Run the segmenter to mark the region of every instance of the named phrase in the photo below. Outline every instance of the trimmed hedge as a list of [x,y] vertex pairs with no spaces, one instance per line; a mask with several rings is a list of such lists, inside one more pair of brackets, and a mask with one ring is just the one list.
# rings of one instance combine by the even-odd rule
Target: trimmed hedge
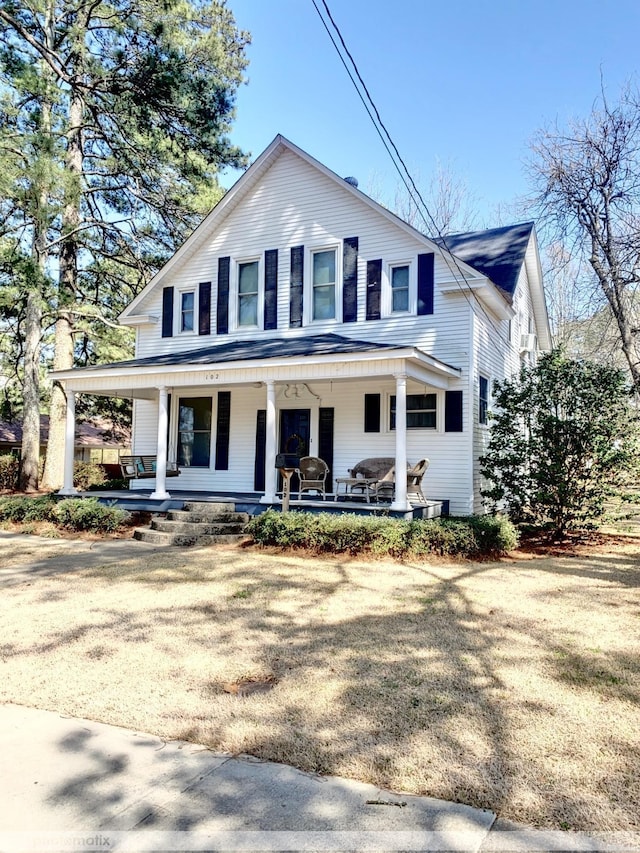
[[0,497],[0,521],[10,521],[15,523],[47,521],[67,530],[97,532],[112,532],[122,527],[127,517],[126,511],[114,507],[102,505],[95,499],[82,499],[73,498],[57,501],[50,495],[36,498],[26,497]]
[[365,552],[383,556],[409,558],[430,555],[473,557],[503,553],[516,547],[518,540],[517,531],[508,519],[495,516],[482,516],[409,521],[385,517],[322,513],[316,514],[297,512],[282,513],[269,510],[251,520],[246,530],[258,544],[292,548],[303,548],[318,553],[345,553],[354,554]]

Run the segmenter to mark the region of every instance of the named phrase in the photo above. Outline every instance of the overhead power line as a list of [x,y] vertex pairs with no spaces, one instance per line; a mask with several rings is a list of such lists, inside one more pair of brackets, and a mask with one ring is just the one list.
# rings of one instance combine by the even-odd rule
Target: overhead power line
[[[326,0],[321,1],[331,26],[326,21],[316,1],[312,0],[315,9],[366,111],[417,211],[427,229],[434,228],[444,249],[443,257],[453,278],[473,312],[476,313],[476,306],[480,309],[490,327],[498,335],[502,334],[477,298],[474,305],[469,296],[473,291],[457,257],[448,249],[446,240],[428,207],[395,143],[381,117],[378,109],[339,28],[332,15]],[[491,342],[499,355],[503,356],[494,339],[490,337]],[[348,57],[350,67],[342,52]],[[334,36],[334,31],[339,41],[339,45]]]

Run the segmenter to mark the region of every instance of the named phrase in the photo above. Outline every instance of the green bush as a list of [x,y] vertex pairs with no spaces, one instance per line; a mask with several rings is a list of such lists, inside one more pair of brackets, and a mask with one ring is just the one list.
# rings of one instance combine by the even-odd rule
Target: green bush
[[61,501],[57,504],[55,512],[55,520],[62,528],[78,531],[103,532],[112,532],[118,529],[124,524],[127,514],[124,510],[111,506],[102,505],[96,499],[76,498],[72,498]]
[[269,510],[252,519],[247,529],[257,544],[289,548],[305,548],[318,553],[366,553],[403,558],[419,557],[431,554],[470,557],[502,553],[517,546],[518,536],[512,523],[506,519],[494,516],[407,521],[388,517],[362,516],[351,514],[315,514],[294,512],[282,513]]
[[51,521],[56,521],[56,502],[51,496],[33,497],[12,496],[0,498],[0,521],[24,522]]
[[0,490],[7,490],[11,491],[16,489],[18,484],[19,464],[18,458],[10,454],[0,455]]
[[74,486],[82,491],[102,486],[104,485],[107,479],[104,469],[99,464],[76,460],[74,463],[74,472],[73,476],[74,482]]

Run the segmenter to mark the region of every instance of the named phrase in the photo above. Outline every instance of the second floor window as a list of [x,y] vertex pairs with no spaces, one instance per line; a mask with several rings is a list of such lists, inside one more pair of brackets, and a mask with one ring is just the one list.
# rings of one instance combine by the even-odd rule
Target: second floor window
[[195,301],[195,293],[191,291],[181,293],[181,309],[180,330],[183,332],[189,332],[194,331]]
[[479,423],[487,425],[488,421],[489,388],[489,379],[483,376],[479,376]]
[[258,260],[246,263],[240,263],[238,269],[238,326],[258,326],[259,263]]
[[391,287],[392,305],[391,307],[392,313],[409,311],[409,265],[400,265],[391,267]]
[[336,315],[336,250],[326,250],[313,253],[313,269],[312,273],[313,279],[313,320],[320,320],[335,319]]

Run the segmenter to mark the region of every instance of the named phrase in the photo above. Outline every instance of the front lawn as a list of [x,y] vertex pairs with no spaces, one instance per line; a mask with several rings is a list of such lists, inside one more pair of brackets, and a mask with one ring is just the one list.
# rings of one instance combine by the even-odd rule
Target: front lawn
[[[478,563],[363,561],[350,558],[273,555],[254,547],[173,549],[139,557],[132,541],[131,559],[124,564],[42,578],[1,590],[0,699],[206,744],[216,750],[251,754],[311,771],[357,778],[400,791],[428,795],[493,809],[502,817],[539,826],[591,830],[624,830],[640,828],[640,765],[639,550],[635,545],[552,559],[538,557]],[[0,561],[7,568],[11,560],[0,539]],[[242,695],[255,682],[262,682],[264,690]]]

